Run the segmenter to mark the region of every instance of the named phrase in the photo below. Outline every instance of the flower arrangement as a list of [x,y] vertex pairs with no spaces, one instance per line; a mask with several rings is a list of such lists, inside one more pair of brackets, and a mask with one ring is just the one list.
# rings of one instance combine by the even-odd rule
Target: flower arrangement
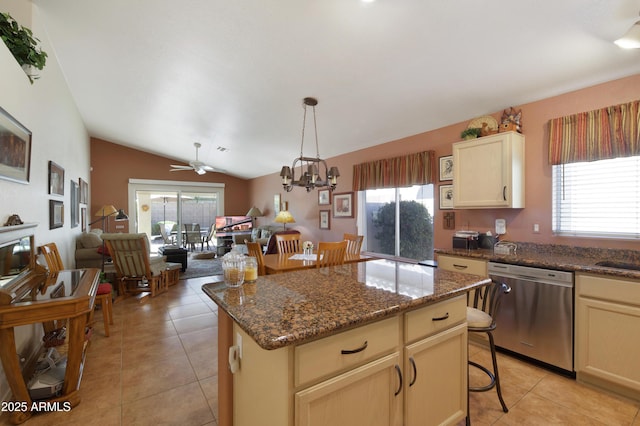
[[304,241],[302,245],[303,249],[305,250],[309,250],[309,251],[313,250],[314,246],[313,242],[311,241]]

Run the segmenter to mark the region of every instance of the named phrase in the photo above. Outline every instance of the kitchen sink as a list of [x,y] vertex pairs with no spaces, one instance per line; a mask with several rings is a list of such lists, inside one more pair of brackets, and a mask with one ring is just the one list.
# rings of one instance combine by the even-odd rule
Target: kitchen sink
[[632,270],[640,271],[640,264],[627,263],[623,262],[613,261],[607,260],[609,261],[602,261],[598,262],[594,265],[599,266],[621,269]]

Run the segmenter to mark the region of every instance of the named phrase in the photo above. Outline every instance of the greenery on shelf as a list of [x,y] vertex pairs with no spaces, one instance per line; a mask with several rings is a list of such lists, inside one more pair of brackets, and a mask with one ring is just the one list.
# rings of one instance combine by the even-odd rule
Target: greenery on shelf
[[481,129],[479,128],[468,128],[461,132],[461,138],[464,139],[473,139],[479,137],[481,134]]
[[[42,70],[46,63],[47,53],[43,51],[38,47],[39,39],[35,37],[30,29],[22,26],[15,21],[9,14],[0,12],[0,37],[4,42],[16,60],[22,67],[29,66],[37,69]],[[34,80],[40,77],[29,73],[25,70],[32,85]]]

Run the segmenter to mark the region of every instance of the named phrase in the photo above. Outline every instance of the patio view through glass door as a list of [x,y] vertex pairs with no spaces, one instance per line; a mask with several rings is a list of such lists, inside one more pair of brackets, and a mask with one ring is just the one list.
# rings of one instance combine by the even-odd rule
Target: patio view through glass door
[[[152,252],[157,252],[157,248],[164,245],[175,244],[182,247],[186,246],[185,224],[198,224],[202,233],[202,238],[206,236],[217,215],[223,215],[223,188],[205,188],[191,187],[185,189],[159,185],[130,185],[130,196],[134,196],[135,208],[135,232],[148,234]],[[198,244],[197,249],[201,249],[201,244]]]

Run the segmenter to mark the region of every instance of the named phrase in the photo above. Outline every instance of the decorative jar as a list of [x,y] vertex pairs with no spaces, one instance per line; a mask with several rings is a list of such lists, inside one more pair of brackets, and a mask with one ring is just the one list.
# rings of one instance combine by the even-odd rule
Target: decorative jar
[[222,259],[222,265],[225,284],[230,287],[238,287],[243,284],[245,277],[245,256],[237,251],[233,250],[232,251],[224,255]]

